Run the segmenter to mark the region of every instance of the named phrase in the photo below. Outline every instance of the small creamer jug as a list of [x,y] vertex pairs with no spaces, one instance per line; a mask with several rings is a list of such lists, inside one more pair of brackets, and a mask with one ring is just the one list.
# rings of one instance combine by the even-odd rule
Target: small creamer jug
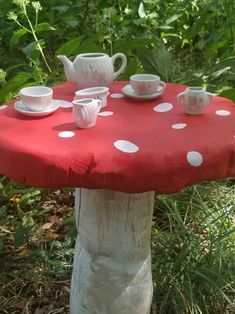
[[97,116],[101,108],[102,104],[101,100],[97,99],[89,98],[85,98],[83,99],[75,100],[71,103],[73,103],[73,115],[75,122],[78,127],[83,129],[85,128],[89,128],[93,127],[96,123]]

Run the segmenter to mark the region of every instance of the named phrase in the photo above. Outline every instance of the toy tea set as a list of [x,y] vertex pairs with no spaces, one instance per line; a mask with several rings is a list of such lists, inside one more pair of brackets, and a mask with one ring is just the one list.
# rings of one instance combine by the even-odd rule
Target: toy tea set
[[[52,113],[60,107],[69,107],[73,106],[73,115],[76,125],[80,128],[89,128],[95,125],[97,116],[101,108],[107,107],[107,97],[109,94],[109,86],[125,69],[127,62],[126,56],[121,53],[117,53],[110,57],[106,54],[102,53],[85,53],[77,56],[73,63],[64,55],[58,56],[64,66],[66,76],[68,81],[76,85],[78,89],[75,94],[74,99],[72,103],[60,100],[53,100],[53,90],[45,86],[33,86],[24,88],[20,90],[20,100],[15,103],[15,109],[21,113],[30,116],[40,117],[48,115]],[[122,88],[122,93],[128,97],[140,100],[149,100],[157,97],[164,93],[167,84],[161,81],[159,76],[151,74],[135,74],[130,77],[130,83]],[[189,87],[183,92],[177,95],[177,99],[187,113],[193,115],[200,114],[211,102],[213,95],[207,92],[204,88],[198,87]],[[121,66],[115,73],[114,69],[114,64],[117,59],[121,59]]]

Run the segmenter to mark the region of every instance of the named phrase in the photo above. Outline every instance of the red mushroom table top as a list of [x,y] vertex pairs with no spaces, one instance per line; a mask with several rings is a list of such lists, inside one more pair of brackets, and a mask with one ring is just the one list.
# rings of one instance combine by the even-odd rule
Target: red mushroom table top
[[[98,117],[95,127],[88,129],[78,129],[74,122],[71,108],[60,108],[48,117],[34,118],[22,115],[14,110],[13,102],[1,107],[0,114],[1,127],[0,132],[0,173],[26,185],[49,188],[72,187],[83,187],[91,189],[103,188],[132,193],[144,192],[154,190],[161,193],[174,193],[189,185],[205,180],[212,180],[235,175],[235,105],[230,101],[220,97],[215,97],[212,103],[201,115],[191,116],[184,113],[184,109],[176,102],[176,95],[186,87],[174,84],[168,84],[165,92],[160,97],[150,100],[140,101],[126,97],[122,93],[122,87],[128,82],[113,82],[110,88],[107,107],[103,108]],[[73,85],[66,83],[54,88],[54,98],[72,101],[76,89]]]

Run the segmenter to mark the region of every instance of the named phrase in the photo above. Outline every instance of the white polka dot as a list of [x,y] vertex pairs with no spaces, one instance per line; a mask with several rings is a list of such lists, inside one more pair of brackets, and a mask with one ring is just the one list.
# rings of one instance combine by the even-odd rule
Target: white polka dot
[[227,116],[231,114],[230,111],[224,110],[217,110],[215,113],[220,116]]
[[188,125],[185,123],[180,123],[176,124],[173,124],[172,127],[174,129],[182,129],[186,127]]
[[170,111],[173,107],[174,106],[170,103],[162,103],[158,105],[156,105],[153,109],[154,111],[159,112],[165,112]]
[[191,165],[196,167],[201,165],[203,162],[203,157],[199,152],[195,151],[191,151],[187,153],[187,160],[189,163]]
[[119,150],[123,152],[130,153],[134,153],[138,151],[139,149],[139,147],[133,143],[129,141],[123,140],[118,140],[114,142],[114,146]]
[[113,115],[113,112],[111,111],[106,111],[98,113],[99,116],[109,116]]
[[111,96],[109,97],[114,98],[122,98],[125,96],[123,94],[119,93],[114,93],[109,95]]
[[59,133],[58,136],[64,138],[69,138],[75,136],[75,133],[71,131],[63,131]]
[[3,110],[7,108],[9,106],[5,105],[0,105],[0,110]]

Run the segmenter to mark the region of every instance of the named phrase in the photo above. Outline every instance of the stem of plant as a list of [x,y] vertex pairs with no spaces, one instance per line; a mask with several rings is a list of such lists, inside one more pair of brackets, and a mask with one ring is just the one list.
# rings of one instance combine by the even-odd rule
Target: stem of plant
[[36,29],[38,22],[38,11],[36,11],[35,25],[34,29]]
[[[44,82],[42,77],[40,73],[40,70],[39,72],[39,77],[42,85],[44,85]],[[34,65],[34,66],[38,71],[39,69],[35,61],[33,60],[31,60]]]
[[111,24],[111,14],[108,19],[108,27],[109,31],[110,45],[110,52],[112,56],[113,54],[113,44],[112,39]]
[[31,31],[32,34],[35,40],[36,42],[37,40],[37,43],[39,50],[46,65],[50,73],[52,72],[52,71],[48,63],[47,62],[47,61],[42,48],[38,39],[35,32],[35,29],[34,29],[30,20],[28,17],[28,16],[26,11],[26,18],[30,27]]
[[31,32],[28,28],[24,27],[21,23],[16,20],[14,21],[23,29],[28,32]]

